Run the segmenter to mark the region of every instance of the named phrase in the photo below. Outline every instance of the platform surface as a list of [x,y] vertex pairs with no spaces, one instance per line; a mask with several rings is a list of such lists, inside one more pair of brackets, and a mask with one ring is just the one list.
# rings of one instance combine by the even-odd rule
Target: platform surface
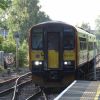
[[70,85],[56,97],[54,100],[100,100],[100,81],[75,81]]

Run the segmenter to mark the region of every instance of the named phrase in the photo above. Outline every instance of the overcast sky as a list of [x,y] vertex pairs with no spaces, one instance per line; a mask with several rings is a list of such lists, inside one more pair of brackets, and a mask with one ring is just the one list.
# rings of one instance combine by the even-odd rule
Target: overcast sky
[[74,25],[78,25],[76,24],[80,25],[83,21],[84,22],[88,23],[88,21],[93,29],[95,26],[95,19],[96,19],[99,14],[100,16],[100,0],[40,0],[40,4],[42,7],[42,9],[41,10],[46,12],[46,14],[50,16],[51,19],[56,20],[63,21],[70,24]]

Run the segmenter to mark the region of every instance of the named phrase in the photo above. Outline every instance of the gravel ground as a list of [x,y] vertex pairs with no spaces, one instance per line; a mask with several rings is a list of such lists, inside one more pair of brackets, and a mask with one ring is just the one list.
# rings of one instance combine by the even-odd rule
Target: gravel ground
[[8,70],[5,69],[4,71],[0,72],[0,83],[6,80],[14,78],[20,76],[18,75],[22,75],[28,72],[29,72],[29,68],[27,67],[22,67],[24,68],[19,68],[19,70],[15,71],[17,70],[11,69],[6,69]]

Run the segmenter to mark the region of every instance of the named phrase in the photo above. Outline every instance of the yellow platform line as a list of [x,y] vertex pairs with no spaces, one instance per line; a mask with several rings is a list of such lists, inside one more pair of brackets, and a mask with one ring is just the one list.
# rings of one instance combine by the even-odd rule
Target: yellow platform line
[[100,95],[100,84],[97,89],[96,95],[94,99],[94,100],[98,100],[98,98]]

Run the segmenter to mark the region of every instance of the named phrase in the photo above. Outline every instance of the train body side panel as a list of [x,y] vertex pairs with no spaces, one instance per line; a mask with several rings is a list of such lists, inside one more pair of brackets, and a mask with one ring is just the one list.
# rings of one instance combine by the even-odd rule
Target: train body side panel
[[78,44],[77,50],[78,48],[77,53],[77,67],[81,67],[79,66],[86,64],[88,60],[88,48],[87,44],[88,40],[88,33],[80,29],[77,29],[77,46]]
[[[92,34],[91,33],[88,37],[88,60],[89,62],[93,60],[94,58],[94,54],[96,47],[96,37]],[[97,52],[97,51],[96,50],[96,52]]]

